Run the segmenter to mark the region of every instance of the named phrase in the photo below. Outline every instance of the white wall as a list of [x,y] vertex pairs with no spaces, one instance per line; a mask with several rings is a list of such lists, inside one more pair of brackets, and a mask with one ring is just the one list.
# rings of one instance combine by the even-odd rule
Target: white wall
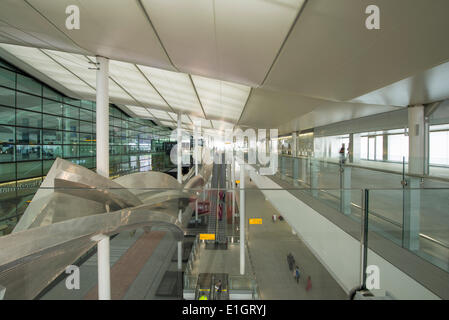
[[[275,183],[267,177],[258,175],[254,170],[249,170],[250,176],[259,189],[282,189],[278,190],[261,190],[272,205],[279,212],[318,259],[347,293],[352,289],[360,284],[360,242],[348,234],[314,210]],[[439,299],[438,297],[381,257],[369,250],[368,255],[368,265],[378,265],[380,272],[380,281],[381,289],[388,291],[395,299]]]

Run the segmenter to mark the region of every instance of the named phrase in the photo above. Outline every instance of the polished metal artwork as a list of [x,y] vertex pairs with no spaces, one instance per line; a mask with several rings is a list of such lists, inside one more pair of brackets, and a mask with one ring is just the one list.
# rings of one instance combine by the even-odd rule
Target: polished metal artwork
[[[181,184],[168,174],[157,172],[143,172],[130,174],[111,180],[101,176],[90,170],[59,158],[54,163],[42,184],[11,234],[0,238],[0,285],[5,288],[4,299],[33,299],[62,272],[96,244],[96,236],[100,234],[112,235],[125,231],[140,228],[149,229],[155,227],[173,232],[177,240],[182,240],[184,233],[184,228],[190,219],[192,211],[189,205],[199,194],[211,174],[211,165],[201,166],[200,175],[191,175]],[[178,215],[179,209],[182,209],[181,222]]]

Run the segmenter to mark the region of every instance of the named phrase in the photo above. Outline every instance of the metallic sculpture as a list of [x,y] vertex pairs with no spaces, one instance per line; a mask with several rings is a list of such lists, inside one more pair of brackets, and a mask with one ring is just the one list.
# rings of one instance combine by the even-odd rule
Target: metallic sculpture
[[[67,265],[70,265],[96,244],[96,235],[103,234],[110,235],[139,228],[150,228],[156,226],[173,232],[178,241],[183,238],[184,227],[190,219],[191,211],[185,210],[191,200],[196,198],[198,191],[203,188],[206,180],[203,176],[192,176],[182,184],[169,175],[158,172],[146,172],[130,174],[113,180],[103,177],[88,169],[58,158],[54,163],[44,181],[20,220],[11,234],[0,238],[0,285],[6,288],[5,299],[31,299],[35,297],[63,271]],[[201,172],[204,177],[210,177],[212,166],[202,166]],[[178,219],[179,208],[183,211],[182,224]]]

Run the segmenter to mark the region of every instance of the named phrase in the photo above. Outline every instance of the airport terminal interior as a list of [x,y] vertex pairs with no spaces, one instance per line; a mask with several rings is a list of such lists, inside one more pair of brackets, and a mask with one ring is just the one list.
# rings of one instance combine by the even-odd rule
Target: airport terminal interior
[[431,300],[449,300],[449,25],[447,0],[151,0],[1,0],[0,5],[0,300]]

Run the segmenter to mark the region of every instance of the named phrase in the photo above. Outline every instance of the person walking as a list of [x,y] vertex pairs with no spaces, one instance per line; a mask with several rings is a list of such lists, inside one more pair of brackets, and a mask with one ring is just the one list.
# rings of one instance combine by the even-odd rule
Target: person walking
[[299,284],[300,274],[299,268],[300,267],[296,266],[294,273],[295,278],[297,283]]
[[345,157],[345,144],[343,143],[339,152],[340,161],[340,165],[344,165],[345,163],[346,158]]
[[311,276],[308,276],[307,281],[306,290],[307,292],[311,290],[312,286]]
[[219,300],[221,299],[222,285],[222,281],[220,280],[216,283],[215,288],[215,289],[217,293],[217,299]]

